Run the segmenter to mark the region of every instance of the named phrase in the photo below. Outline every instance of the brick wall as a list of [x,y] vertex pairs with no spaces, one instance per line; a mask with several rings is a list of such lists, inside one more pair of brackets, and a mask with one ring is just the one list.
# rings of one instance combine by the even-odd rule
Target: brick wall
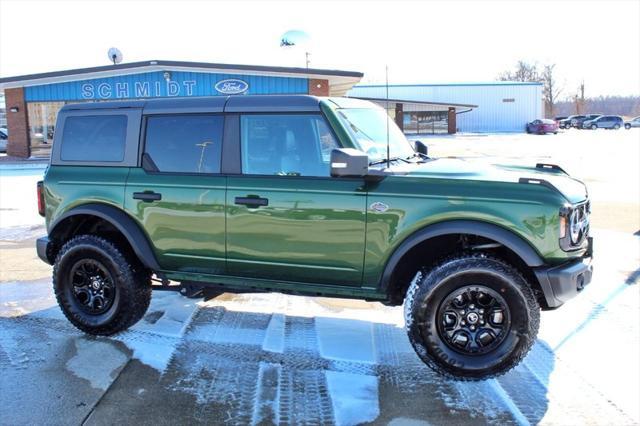
[[309,87],[308,94],[316,96],[329,96],[329,87],[328,80],[320,79],[309,79]]
[[[30,153],[29,144],[28,112],[26,103],[24,99],[24,88],[13,88],[9,89],[4,89],[7,119],[7,125],[9,136],[7,148],[7,154],[11,156],[24,157],[29,157]],[[17,108],[18,112],[12,112],[12,108]]]

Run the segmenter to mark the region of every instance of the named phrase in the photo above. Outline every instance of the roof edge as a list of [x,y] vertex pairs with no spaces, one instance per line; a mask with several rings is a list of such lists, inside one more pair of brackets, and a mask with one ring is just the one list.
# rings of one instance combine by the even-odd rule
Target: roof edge
[[198,62],[178,61],[156,60],[148,60],[128,63],[66,70],[43,73],[29,74],[0,78],[0,84],[34,80],[94,73],[150,67],[178,67],[220,70],[252,71],[259,72],[283,73],[307,75],[319,75],[361,78],[365,75],[360,72],[352,71],[334,70],[310,68],[289,67],[258,65],[229,64]]

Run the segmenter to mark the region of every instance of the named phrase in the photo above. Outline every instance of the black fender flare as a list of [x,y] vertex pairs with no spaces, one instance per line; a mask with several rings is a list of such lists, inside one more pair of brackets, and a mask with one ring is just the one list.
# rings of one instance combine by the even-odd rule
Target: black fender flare
[[400,261],[413,247],[429,239],[440,236],[452,234],[471,234],[491,239],[503,245],[518,255],[531,268],[542,266],[545,262],[529,243],[516,234],[500,226],[486,222],[469,220],[452,220],[429,225],[410,235],[399,245],[388,259],[380,281],[380,289],[386,292],[390,283],[393,272]]
[[128,214],[117,208],[106,204],[94,203],[88,203],[73,208],[66,212],[54,221],[50,227],[49,236],[55,236],[57,227],[65,220],[74,216],[83,215],[96,216],[108,222],[124,235],[139,259],[145,267],[158,272],[160,268],[150,243],[148,239],[137,223]]

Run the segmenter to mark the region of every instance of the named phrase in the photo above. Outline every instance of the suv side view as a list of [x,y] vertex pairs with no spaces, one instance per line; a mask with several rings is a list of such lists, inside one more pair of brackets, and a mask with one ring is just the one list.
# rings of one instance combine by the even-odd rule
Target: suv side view
[[352,99],[291,96],[242,96],[71,104],[64,106],[58,116],[50,165],[38,187],[38,208],[46,220],[48,236],[37,240],[38,257],[53,266],[53,288],[64,315],[78,328],[90,334],[109,335],[126,329],[145,315],[153,289],[173,289],[210,298],[222,292],[273,292],[355,298],[404,306],[407,332],[418,356],[435,371],[458,380],[478,380],[501,374],[516,366],[531,348],[538,330],[540,310],[556,309],[590,283],[592,242],[589,233],[589,201],[585,186],[556,165],[538,164],[534,167],[480,165],[458,159],[429,157],[424,143],[411,144],[384,110],[369,102]]
[[619,116],[608,116],[600,116],[592,120],[585,120],[583,123],[583,128],[588,129],[594,130],[600,128],[609,129],[613,129],[617,130],[621,128],[624,124],[623,119]]

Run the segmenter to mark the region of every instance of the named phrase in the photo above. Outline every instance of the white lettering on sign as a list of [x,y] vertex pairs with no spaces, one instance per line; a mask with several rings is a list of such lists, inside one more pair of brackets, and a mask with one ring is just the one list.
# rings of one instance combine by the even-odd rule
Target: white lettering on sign
[[101,98],[110,98],[111,96],[111,87],[109,84],[105,83],[101,83],[98,87],[98,93]]
[[180,92],[180,86],[177,82],[169,80],[168,82],[167,80],[167,95],[170,96],[178,96]]
[[116,97],[119,98],[128,98],[129,96],[129,87],[128,83],[116,83]]
[[[186,80],[181,82],[170,80],[166,82],[166,92],[163,94],[161,81],[151,82],[123,82],[109,83],[105,82],[101,83],[82,83],[80,87],[80,94],[83,99],[110,99],[142,98],[168,96],[174,97],[179,96],[192,96],[196,95],[197,80]],[[223,90],[231,92],[238,92],[243,89],[236,84],[232,83],[224,86]]]
[[196,84],[196,81],[188,80],[189,81],[184,81],[183,84],[185,87],[186,92],[186,96],[192,96],[193,94],[193,88]]
[[135,97],[139,98],[148,97],[149,97],[149,83],[147,82],[135,82]]
[[90,99],[94,97],[94,90],[93,85],[86,83],[82,85],[82,97],[85,99]]

